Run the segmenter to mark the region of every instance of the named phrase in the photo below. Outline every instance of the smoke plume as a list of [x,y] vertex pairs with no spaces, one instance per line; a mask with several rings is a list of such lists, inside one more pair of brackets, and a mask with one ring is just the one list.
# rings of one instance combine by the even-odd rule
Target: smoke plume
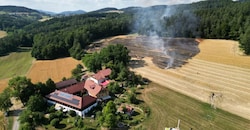
[[[178,52],[172,51],[170,45],[169,41],[170,40],[166,40],[166,36],[168,39],[170,38],[183,37],[194,37],[198,36],[197,29],[197,20],[195,16],[191,11],[183,9],[182,10],[180,6],[175,5],[171,6],[159,5],[160,6],[155,6],[144,8],[141,9],[137,11],[134,17],[134,32],[138,33],[141,35],[145,35],[149,37],[149,41],[143,45],[155,50],[160,50],[167,58],[168,56],[167,64],[166,68],[170,68],[173,67],[174,62],[176,58],[176,56]],[[182,42],[178,44],[182,45]]]

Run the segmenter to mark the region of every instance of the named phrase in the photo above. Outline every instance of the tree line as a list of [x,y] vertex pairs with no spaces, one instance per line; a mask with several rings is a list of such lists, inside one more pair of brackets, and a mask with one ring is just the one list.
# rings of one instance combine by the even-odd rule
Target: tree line
[[32,46],[32,56],[38,59],[53,59],[67,56],[71,56],[77,59],[81,59],[84,54],[83,48],[90,44],[94,40],[110,36],[129,33],[130,16],[126,14],[110,13],[96,14],[91,14],[82,15],[59,18],[55,18],[51,20],[44,22],[39,22],[31,24],[27,26],[8,35],[7,37],[0,39],[0,54],[4,55],[9,52],[15,51],[19,46]]
[[147,35],[156,35],[164,37],[187,37],[192,38],[199,37],[204,38],[221,39],[225,39],[238,40],[240,43],[240,47],[246,54],[250,54],[250,2],[248,1],[216,0],[209,0],[207,1],[203,1],[190,4],[177,5],[171,6],[155,6],[144,9],[138,9],[135,14],[135,19],[134,23],[137,23],[134,31],[140,34]]

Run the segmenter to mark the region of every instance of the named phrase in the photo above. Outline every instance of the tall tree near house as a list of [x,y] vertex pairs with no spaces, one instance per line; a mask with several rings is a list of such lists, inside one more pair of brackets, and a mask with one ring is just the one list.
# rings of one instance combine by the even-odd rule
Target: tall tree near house
[[103,126],[110,128],[114,128],[115,127],[118,120],[118,118],[116,114],[115,114],[117,110],[116,107],[116,106],[113,101],[109,101],[103,109],[102,114],[99,118],[99,120],[98,118],[100,124]]
[[78,81],[80,81],[82,73],[83,73],[82,68],[83,70],[83,66],[80,64],[78,64],[75,69],[74,68],[71,72],[73,77]]
[[41,111],[39,112],[46,110],[45,107],[46,107],[46,103],[42,96],[40,95],[34,95],[30,97],[27,103],[27,109],[28,109],[34,112],[35,111]]
[[26,104],[30,96],[35,93],[35,87],[33,83],[32,84],[31,79],[27,79],[26,77],[22,77],[18,76],[19,77],[12,78],[9,82],[9,84],[8,84],[11,89],[13,89],[13,96],[18,98],[24,105]]
[[113,101],[109,101],[103,109],[103,114],[106,115],[110,113],[115,113],[116,111],[116,106]]
[[122,89],[119,85],[118,83],[111,82],[107,87],[110,93],[115,94],[119,93],[123,90]]
[[48,94],[52,92],[55,91],[56,87],[55,82],[50,78],[46,81],[45,85],[46,83],[46,88],[48,89],[47,93],[48,91],[47,95]]
[[6,88],[1,94],[0,92],[0,110],[8,111],[9,109],[13,104],[12,104],[10,99],[11,95],[11,91],[10,88]]

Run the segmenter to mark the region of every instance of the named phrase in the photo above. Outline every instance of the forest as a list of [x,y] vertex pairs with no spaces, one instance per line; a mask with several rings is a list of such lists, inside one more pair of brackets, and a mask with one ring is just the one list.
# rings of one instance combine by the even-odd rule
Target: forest
[[132,8],[121,9],[124,13],[91,12],[81,15],[56,18],[43,22],[34,22],[25,26],[20,29],[8,32],[9,34],[7,37],[0,39],[0,55],[5,55],[15,50],[20,46],[28,46],[32,47],[32,56],[38,59],[55,59],[60,57],[71,56],[77,59],[81,59],[85,53],[84,48],[92,42],[98,39],[122,34],[137,33],[143,35],[156,35],[164,37],[212,38],[215,39],[225,39],[238,40],[240,43],[240,47],[246,54],[250,54],[250,2],[248,1],[214,0],[210,0],[187,4],[167,6],[163,5],[141,8]]

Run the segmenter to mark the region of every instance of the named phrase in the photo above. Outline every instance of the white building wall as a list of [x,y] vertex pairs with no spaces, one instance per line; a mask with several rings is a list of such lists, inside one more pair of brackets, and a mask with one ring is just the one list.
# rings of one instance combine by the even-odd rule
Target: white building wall
[[82,111],[82,115],[84,118],[86,113],[87,113],[93,108],[97,106],[97,102],[95,103]]
[[93,81],[97,84],[98,84],[98,80],[96,80],[96,79],[92,77],[88,78]]
[[58,104],[58,106],[62,107],[63,111],[65,108],[68,112],[69,111],[71,110],[76,112],[76,114],[82,117],[85,117],[86,112],[87,113],[93,108],[97,106],[97,102],[87,108],[82,111],[77,110],[69,107],[61,104],[59,103],[53,102],[55,101],[47,100],[48,103],[54,104]]

